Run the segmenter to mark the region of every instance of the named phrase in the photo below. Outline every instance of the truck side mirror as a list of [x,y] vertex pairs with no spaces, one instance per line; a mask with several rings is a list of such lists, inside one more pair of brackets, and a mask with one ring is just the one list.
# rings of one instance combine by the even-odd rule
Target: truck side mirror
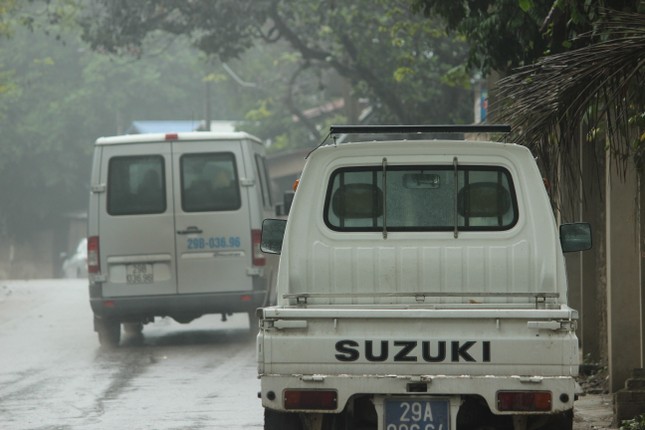
[[286,224],[286,220],[280,219],[265,219],[262,224],[262,228],[260,248],[262,252],[269,254],[280,254],[283,242]]
[[590,249],[592,246],[591,227],[589,223],[571,223],[569,224],[562,224],[560,227],[560,240],[563,252],[571,252],[584,251]]

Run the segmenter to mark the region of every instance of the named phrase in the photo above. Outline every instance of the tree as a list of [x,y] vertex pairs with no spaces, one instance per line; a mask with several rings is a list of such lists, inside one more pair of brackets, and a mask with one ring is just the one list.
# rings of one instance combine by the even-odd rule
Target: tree
[[[640,0],[591,0],[583,2],[564,0],[541,2],[534,0],[500,0],[456,2],[445,0],[411,0],[414,9],[427,15],[438,14],[446,19],[449,27],[480,43],[471,44],[470,65],[488,71],[493,69],[507,76],[498,82],[492,115],[499,121],[510,123],[514,132],[511,138],[530,147],[539,154],[545,169],[553,171],[561,159],[566,171],[573,172],[577,167],[568,164],[563,154],[570,153],[579,124],[587,123],[593,134],[604,128],[616,159],[622,163],[634,157],[639,163],[643,158],[643,144],[645,137],[640,132],[635,140],[629,136],[644,127],[645,98],[641,89],[645,73],[643,69],[645,52],[643,37],[645,4]],[[505,50],[505,40],[515,39],[520,42]]]
[[[373,103],[375,121],[407,123],[469,122],[471,118],[471,94],[463,88],[469,84],[462,66],[467,45],[458,38],[448,37],[438,24],[410,13],[407,3],[382,0],[355,0],[351,2],[324,1],[248,0],[197,1],[163,0],[132,2],[121,0],[96,0],[83,16],[84,37],[94,49],[138,55],[141,51],[141,45],[147,36],[159,31],[189,37],[200,50],[225,62],[241,57],[253,46],[287,42],[292,52],[290,73],[285,79],[286,95],[282,100],[294,115],[308,106],[298,106],[298,101],[292,97],[302,78],[312,71],[319,74],[332,71],[349,81],[355,98],[366,97]],[[314,139],[318,139],[316,128],[308,127]]]
[[16,0],[0,0],[0,37],[5,37],[9,35],[11,31],[9,15],[17,8]]
[[518,67],[529,65],[542,56],[556,54],[585,46],[590,43],[590,34],[605,8],[617,10],[635,10],[640,0],[591,0],[583,2],[575,0],[469,0],[456,2],[449,0],[410,0],[414,11],[433,18],[437,16],[444,18],[448,29],[463,35],[470,43],[468,66],[472,69],[479,70],[486,74],[493,70],[505,75],[511,72]]
[[[92,52],[79,38],[78,28],[55,26],[37,20],[47,16],[41,5],[35,4],[14,17],[12,37],[0,40],[0,74],[7,76],[7,89],[0,96],[0,237],[28,241],[39,229],[55,227],[65,213],[85,210],[88,199],[92,144],[98,136],[118,134],[134,119],[193,119],[197,122],[203,118],[204,92],[204,78],[208,73],[196,52],[180,40],[171,41],[166,38],[152,38],[146,46],[147,54],[138,61],[127,58],[115,58]],[[235,105],[236,99],[228,95],[229,89],[223,86],[213,89],[213,97],[222,100],[217,108],[240,117],[244,111]],[[36,17],[31,29],[20,24],[25,16]],[[50,36],[43,34],[44,27],[48,29]]]
[[580,48],[540,58],[535,63],[519,69],[499,82],[497,119],[512,123],[516,140],[533,148],[546,160],[564,160],[575,144],[579,124],[587,124],[590,140],[599,134],[606,135],[614,158],[621,165],[633,161],[642,166],[645,154],[645,95],[642,89],[645,84],[645,14],[606,10],[601,13],[595,32],[582,36],[594,42]]

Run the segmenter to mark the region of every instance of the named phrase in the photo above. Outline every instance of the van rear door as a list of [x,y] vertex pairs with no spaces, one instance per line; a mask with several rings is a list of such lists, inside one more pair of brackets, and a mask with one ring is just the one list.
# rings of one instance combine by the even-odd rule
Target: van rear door
[[252,280],[248,273],[252,263],[252,251],[247,170],[244,162],[241,140],[214,142],[210,141],[173,141],[173,159],[175,198],[174,202],[176,250],[179,293],[234,292],[252,290]]
[[107,276],[103,286],[103,296],[108,297],[176,294],[177,281],[175,271],[175,241],[173,208],[171,150],[170,144],[165,142],[152,142],[126,145],[114,144],[101,145],[99,184],[106,185],[101,198],[97,199],[99,220],[101,270]]

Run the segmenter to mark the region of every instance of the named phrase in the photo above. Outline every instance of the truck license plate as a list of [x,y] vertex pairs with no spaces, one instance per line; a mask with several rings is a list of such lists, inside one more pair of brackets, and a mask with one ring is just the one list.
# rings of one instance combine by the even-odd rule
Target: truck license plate
[[412,398],[389,398],[385,400],[385,430],[450,430],[450,414],[449,399]]
[[138,264],[126,264],[126,280],[128,284],[140,284],[153,283],[154,280],[153,275],[153,271],[152,264],[136,263]]

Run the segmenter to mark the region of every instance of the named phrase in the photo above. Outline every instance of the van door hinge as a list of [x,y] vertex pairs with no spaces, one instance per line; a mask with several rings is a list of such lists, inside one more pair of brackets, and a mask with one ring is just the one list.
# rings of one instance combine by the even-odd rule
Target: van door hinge
[[94,193],[102,193],[106,191],[106,184],[99,184],[95,185],[92,185],[91,188],[91,192]]
[[251,187],[255,185],[255,181],[251,179],[244,178],[240,178],[239,182],[241,186],[246,187]]

